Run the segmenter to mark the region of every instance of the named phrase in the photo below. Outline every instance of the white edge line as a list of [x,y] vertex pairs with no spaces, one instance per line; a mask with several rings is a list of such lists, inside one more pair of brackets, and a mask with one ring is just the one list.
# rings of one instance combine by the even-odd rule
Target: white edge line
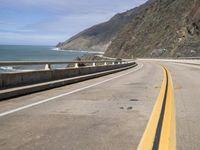
[[71,94],[76,93],[80,91],[82,91],[89,88],[94,87],[98,85],[102,84],[106,82],[108,82],[117,78],[119,78],[123,76],[127,75],[140,69],[144,66],[143,65],[142,63],[140,67],[128,72],[114,77],[100,82],[84,87],[74,90],[70,92],[69,92],[59,95],[46,99],[42,100],[41,101],[30,104],[14,109],[12,109],[12,110],[1,113],[0,112],[0,117],[2,117],[16,112],[29,108],[39,105],[43,103],[45,103],[51,101],[55,99],[60,98],[64,96],[70,95]]

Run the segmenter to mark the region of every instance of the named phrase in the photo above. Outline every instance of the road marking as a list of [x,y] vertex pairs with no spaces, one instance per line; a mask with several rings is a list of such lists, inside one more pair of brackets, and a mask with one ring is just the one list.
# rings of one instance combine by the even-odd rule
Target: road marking
[[138,150],[175,150],[176,148],[176,126],[175,113],[175,109],[173,87],[172,79],[169,71],[164,67],[163,66],[164,77],[161,89],[155,105],[153,109],[152,113],[147,126],[146,128],[143,136],[138,147]]
[[91,85],[77,89],[70,92],[69,92],[59,95],[46,99],[42,100],[38,102],[37,102],[27,105],[14,109],[12,109],[12,110],[1,113],[0,112],[0,117],[2,117],[16,112],[29,108],[45,103],[56,99],[65,96],[72,94],[88,89],[92,87],[98,86],[99,85],[110,81],[121,77],[132,73],[133,72],[134,72],[142,68],[143,66],[143,65],[142,63],[139,67],[128,72],[105,80]]

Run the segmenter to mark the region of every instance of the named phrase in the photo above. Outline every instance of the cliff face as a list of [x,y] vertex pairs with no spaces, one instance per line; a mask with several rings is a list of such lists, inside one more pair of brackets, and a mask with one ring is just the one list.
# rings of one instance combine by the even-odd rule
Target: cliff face
[[140,14],[119,33],[108,48],[105,55],[115,57],[124,57],[128,58],[132,57],[168,57],[191,56],[200,56],[200,17],[199,13],[200,9],[199,0],[154,0],[148,5],[146,7]]
[[116,35],[126,24],[130,22],[135,15],[140,11],[138,10],[140,9],[136,8],[120,14],[118,14],[113,17],[107,22],[96,25],[74,36],[68,40],[64,42],[59,43],[57,46],[63,49],[72,49],[98,51],[105,51],[108,47],[113,39]]
[[141,6],[121,14],[118,14],[106,23],[100,24],[93,27],[82,32],[65,42],[60,44],[60,47],[66,49],[73,49],[90,50],[105,51],[106,49],[105,56],[129,58],[134,57],[168,57],[191,56],[200,56],[200,0],[149,0],[148,2]]
[[186,56],[200,56],[200,1],[198,0],[196,0],[193,7],[192,8],[189,12],[184,21],[183,27],[185,30],[185,35],[186,35],[184,39],[177,45],[177,49],[174,51],[176,52],[175,55]]

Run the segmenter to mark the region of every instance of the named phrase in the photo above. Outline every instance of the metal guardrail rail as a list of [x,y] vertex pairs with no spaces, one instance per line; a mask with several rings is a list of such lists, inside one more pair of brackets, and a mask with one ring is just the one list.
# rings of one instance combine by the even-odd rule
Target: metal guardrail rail
[[81,65],[78,64],[91,64],[93,66],[97,66],[99,64],[109,65],[110,64],[114,65],[117,64],[123,64],[128,63],[127,61],[117,60],[106,60],[102,61],[0,61],[0,67],[3,66],[12,66],[29,65],[45,65],[45,70],[52,70],[52,65],[67,64],[69,65],[70,64],[74,65],[75,68],[77,68]]

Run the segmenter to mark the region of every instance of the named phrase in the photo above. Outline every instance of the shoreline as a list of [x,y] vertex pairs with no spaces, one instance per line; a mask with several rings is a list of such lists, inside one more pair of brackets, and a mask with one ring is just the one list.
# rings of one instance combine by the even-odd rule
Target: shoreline
[[93,54],[103,54],[106,52],[93,51],[79,50],[75,50],[61,49],[56,47],[51,50],[58,51],[63,51],[76,52],[90,53]]

